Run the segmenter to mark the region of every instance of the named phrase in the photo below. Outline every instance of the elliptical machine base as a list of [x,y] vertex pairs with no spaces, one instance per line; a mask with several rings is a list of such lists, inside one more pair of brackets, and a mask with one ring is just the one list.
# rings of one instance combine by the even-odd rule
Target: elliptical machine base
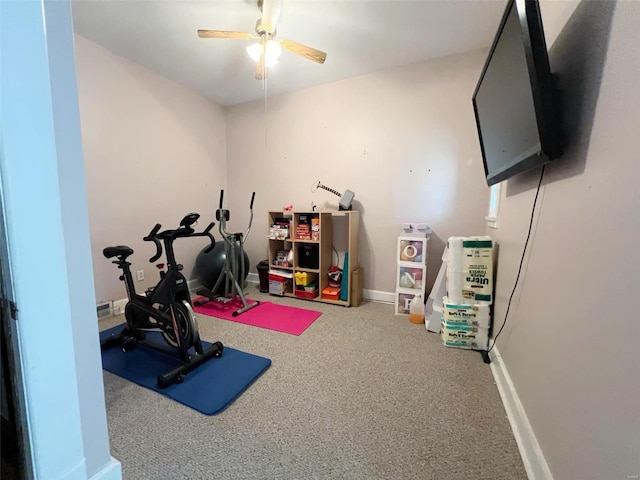
[[[219,230],[225,245],[225,261],[224,266],[212,289],[203,288],[195,293],[206,298],[205,300],[198,300],[193,303],[198,307],[212,301],[227,303],[237,299],[242,303],[242,307],[232,312],[232,316],[236,317],[249,310],[259,305],[260,301],[248,302],[246,298],[241,284],[244,280],[246,269],[244,257],[244,243],[250,232],[253,216],[253,205],[255,197],[255,192],[252,193],[250,204],[250,216],[249,225],[245,233],[231,233],[226,230],[226,223],[230,218],[230,211],[223,208],[224,190],[221,190],[220,195],[219,207],[216,211],[216,219],[219,223]],[[220,295],[216,293],[224,285],[224,294]]]

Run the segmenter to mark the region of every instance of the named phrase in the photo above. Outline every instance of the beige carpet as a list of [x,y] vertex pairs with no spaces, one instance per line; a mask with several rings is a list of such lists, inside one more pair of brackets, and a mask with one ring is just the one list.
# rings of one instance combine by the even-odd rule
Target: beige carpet
[[[225,345],[272,359],[272,366],[245,393],[220,415],[208,417],[109,373],[104,373],[108,418],[112,455],[123,463],[124,479],[444,479],[526,479],[526,475],[490,369],[476,352],[445,348],[436,335],[393,314],[393,305],[365,302],[357,309],[261,294],[252,283],[247,290],[250,297],[323,311],[323,315],[299,337],[200,315],[201,336],[208,341],[221,340]],[[121,316],[100,321],[101,330],[123,321]]]

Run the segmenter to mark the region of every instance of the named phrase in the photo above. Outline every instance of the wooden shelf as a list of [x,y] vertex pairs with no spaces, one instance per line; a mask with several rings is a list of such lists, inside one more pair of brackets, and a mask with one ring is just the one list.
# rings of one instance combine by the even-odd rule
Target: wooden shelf
[[[359,211],[286,212],[278,211],[269,211],[268,227],[274,224],[276,218],[285,218],[290,221],[289,232],[294,235],[301,223],[301,217],[309,220],[314,219],[310,226],[319,226],[319,240],[299,240],[294,238],[284,239],[268,239],[269,266],[273,269],[280,268],[284,270],[314,273],[318,275],[318,296],[314,298],[303,298],[295,296],[295,292],[283,294],[284,296],[336,305],[347,306],[358,305],[362,298],[362,272],[359,265]],[[343,273],[343,277],[349,282],[348,296],[347,300],[322,299],[322,290],[328,286],[329,282],[328,271],[335,265],[334,246],[337,251],[341,252],[339,266],[344,269],[344,256],[348,253],[349,262],[347,268]],[[283,251],[292,252],[293,267],[278,267],[272,264],[277,253]],[[309,247],[303,250],[298,250],[305,245],[318,245],[310,254]],[[303,264],[318,265],[318,269],[300,266],[301,260]]]
[[320,269],[316,269],[300,267],[293,267],[292,269],[303,272],[315,273],[320,274]]

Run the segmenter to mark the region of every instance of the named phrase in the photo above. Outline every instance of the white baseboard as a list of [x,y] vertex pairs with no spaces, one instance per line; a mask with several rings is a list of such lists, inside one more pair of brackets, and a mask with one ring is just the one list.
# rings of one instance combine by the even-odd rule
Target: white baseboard
[[125,299],[123,299],[117,300],[113,302],[113,310],[112,314],[114,315],[118,315],[124,313],[124,309],[127,302],[129,301],[126,297]]
[[553,480],[552,474],[544,457],[520,399],[498,350],[494,346],[491,356],[490,367],[507,414],[529,480]]
[[122,480],[122,472],[121,463],[117,460],[111,456],[111,459],[101,470],[97,472],[88,479],[91,480]]
[[[371,301],[383,303],[394,304],[395,300],[395,293],[375,290],[363,289],[363,298]],[[128,300],[126,298],[113,301],[113,315],[116,315],[124,313],[124,308]],[[191,292],[194,292],[201,287],[201,285],[198,280],[196,279],[188,281],[188,285]],[[249,273],[246,280],[249,283],[259,284],[259,277],[257,273]]]
[[[363,298],[369,300],[383,303],[387,303],[394,304],[395,300],[395,292],[390,292],[363,289]],[[249,273],[246,280],[247,282],[252,283],[259,284],[259,275],[256,273]]]
[[363,298],[373,301],[377,302],[395,304],[395,294],[392,292],[379,291],[375,290],[363,289]]

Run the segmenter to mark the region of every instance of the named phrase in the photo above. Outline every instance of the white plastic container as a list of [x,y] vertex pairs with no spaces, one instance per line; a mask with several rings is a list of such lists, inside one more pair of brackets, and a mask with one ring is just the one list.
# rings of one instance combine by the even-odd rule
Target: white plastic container
[[417,293],[411,301],[409,305],[409,322],[416,324],[421,324],[425,323],[424,307],[424,303],[421,295]]

